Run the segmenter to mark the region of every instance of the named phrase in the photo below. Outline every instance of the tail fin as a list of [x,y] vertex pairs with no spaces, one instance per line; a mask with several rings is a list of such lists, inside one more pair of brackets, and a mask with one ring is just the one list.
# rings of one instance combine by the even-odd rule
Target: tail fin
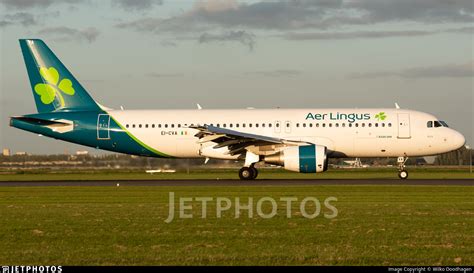
[[37,108],[39,113],[56,111],[79,110],[101,110],[98,105],[81,85],[54,54],[42,40],[34,39],[20,39],[20,44]]

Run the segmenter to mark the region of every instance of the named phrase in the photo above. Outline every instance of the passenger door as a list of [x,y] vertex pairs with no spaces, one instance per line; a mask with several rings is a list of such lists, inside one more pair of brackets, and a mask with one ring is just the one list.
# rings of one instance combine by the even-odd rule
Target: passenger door
[[399,113],[398,116],[398,138],[411,138],[410,125],[410,118],[409,114],[405,113]]

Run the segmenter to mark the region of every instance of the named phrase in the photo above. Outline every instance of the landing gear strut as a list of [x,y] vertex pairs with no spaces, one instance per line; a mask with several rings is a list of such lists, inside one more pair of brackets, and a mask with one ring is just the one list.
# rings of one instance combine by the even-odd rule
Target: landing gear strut
[[248,167],[244,167],[239,170],[239,176],[241,180],[251,180],[255,179],[258,175],[258,170],[252,165]]
[[399,171],[398,175],[400,179],[407,179],[408,177],[408,173],[405,169],[405,164],[408,159],[408,157],[398,157],[397,161],[398,165],[398,169]]

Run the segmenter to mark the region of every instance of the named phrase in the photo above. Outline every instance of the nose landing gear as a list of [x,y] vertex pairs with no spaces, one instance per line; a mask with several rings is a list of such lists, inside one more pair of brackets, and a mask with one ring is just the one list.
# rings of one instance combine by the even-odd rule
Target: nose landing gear
[[397,161],[398,165],[398,169],[399,171],[398,175],[400,179],[407,179],[408,177],[408,173],[405,169],[405,164],[408,159],[408,157],[398,157]]

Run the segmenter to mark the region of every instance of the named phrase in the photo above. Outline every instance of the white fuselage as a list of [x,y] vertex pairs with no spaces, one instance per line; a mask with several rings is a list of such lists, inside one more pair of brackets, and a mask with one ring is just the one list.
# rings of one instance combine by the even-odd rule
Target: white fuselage
[[[137,138],[147,145],[163,153],[173,157],[185,158],[206,157],[228,159],[236,158],[225,153],[224,149],[213,149],[211,144],[200,144],[195,136],[198,130],[187,127],[194,125],[210,125],[240,132],[289,140],[303,141],[326,146],[330,157],[377,157],[422,156],[439,154],[457,149],[464,145],[464,137],[456,131],[445,126],[429,127],[427,123],[439,120],[434,116],[423,112],[401,109],[269,109],[263,110],[250,109],[246,110],[109,110],[108,114]],[[264,155],[266,151],[255,151]]]

